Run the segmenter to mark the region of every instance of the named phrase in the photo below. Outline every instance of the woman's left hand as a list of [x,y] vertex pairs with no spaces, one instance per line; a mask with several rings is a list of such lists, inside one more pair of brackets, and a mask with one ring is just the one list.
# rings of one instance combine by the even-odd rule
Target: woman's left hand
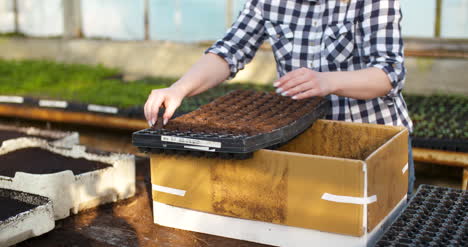
[[319,72],[306,68],[301,68],[290,72],[285,75],[273,84],[277,88],[276,92],[284,96],[289,96],[296,100],[303,99],[315,96],[325,96],[333,93],[332,85],[327,79],[327,73],[323,72]]

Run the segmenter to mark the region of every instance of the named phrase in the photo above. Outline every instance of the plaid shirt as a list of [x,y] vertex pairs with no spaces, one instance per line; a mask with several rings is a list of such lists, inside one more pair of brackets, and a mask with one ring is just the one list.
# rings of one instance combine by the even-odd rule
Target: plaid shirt
[[408,114],[406,104],[401,94],[404,84],[406,70],[403,59],[403,45],[400,30],[401,14],[399,0],[247,0],[243,10],[225,36],[206,51],[223,57],[229,65],[232,78],[251,60],[262,43],[267,39],[271,43],[277,65],[278,76],[282,76],[291,71],[303,67],[322,72],[331,71],[349,71],[374,67],[382,69],[388,76],[393,88],[386,96],[367,100],[361,100],[333,95],[328,96],[332,103],[332,109],[327,119],[404,126],[412,132],[412,123]]

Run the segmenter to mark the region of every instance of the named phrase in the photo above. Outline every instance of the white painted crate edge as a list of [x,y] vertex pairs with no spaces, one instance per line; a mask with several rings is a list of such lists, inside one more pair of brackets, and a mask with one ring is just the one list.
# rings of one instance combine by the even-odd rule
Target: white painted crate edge
[[406,204],[407,198],[406,195],[392,211],[372,232],[368,233],[361,237],[356,237],[301,228],[262,222],[212,214],[168,205],[153,200],[153,205],[154,223],[160,225],[168,227],[214,235],[276,246],[297,247],[323,246],[332,247],[369,247],[374,245],[391,223],[401,212]]

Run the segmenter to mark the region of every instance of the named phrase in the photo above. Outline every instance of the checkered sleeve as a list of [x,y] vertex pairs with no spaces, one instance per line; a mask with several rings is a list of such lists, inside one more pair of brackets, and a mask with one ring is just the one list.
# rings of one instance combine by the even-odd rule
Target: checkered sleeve
[[232,26],[227,32],[225,36],[208,49],[207,49],[205,53],[211,53],[216,54],[223,58],[228,63],[230,70],[230,75],[228,79],[234,78],[238,71],[243,69],[245,65],[252,60],[256,52],[265,39],[264,34],[264,21],[263,19],[259,0],[248,0],[244,6],[237,19]]
[[403,51],[403,43],[401,35],[401,12],[399,0],[365,0],[361,17],[360,27],[363,34],[363,57],[369,67],[374,67],[382,69],[388,76],[392,85],[392,89],[386,96],[395,97],[400,93],[403,88],[406,74],[406,70],[404,66]]

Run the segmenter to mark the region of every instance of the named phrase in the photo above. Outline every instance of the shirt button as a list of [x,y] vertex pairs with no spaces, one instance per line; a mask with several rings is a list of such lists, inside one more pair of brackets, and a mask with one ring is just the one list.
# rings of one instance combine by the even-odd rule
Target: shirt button
[[313,46],[316,44],[313,42],[311,42],[310,45]]
[[318,22],[317,21],[313,21],[312,24],[315,28],[316,27],[318,26]]
[[275,37],[279,39],[281,36],[280,34],[276,34]]

